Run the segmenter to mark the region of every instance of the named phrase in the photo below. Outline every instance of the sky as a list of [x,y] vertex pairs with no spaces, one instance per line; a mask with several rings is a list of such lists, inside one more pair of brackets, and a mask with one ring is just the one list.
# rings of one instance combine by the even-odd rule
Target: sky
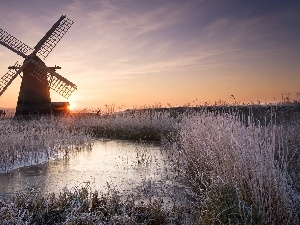
[[[289,92],[292,99],[296,99],[300,89],[300,1],[278,0],[165,0],[109,0],[57,0],[53,1],[41,0],[0,0],[0,27],[26,44],[33,48],[62,14],[74,21],[73,25],[45,60],[47,66],[59,65],[63,68],[57,72],[78,86],[78,90],[67,100],[51,90],[51,101],[70,101],[73,106],[78,109],[90,108],[95,109],[108,105],[126,108],[165,105],[179,106],[189,104],[202,104],[206,102],[225,101],[230,103],[236,101],[242,103],[280,101]],[[18,76],[0,98],[0,107],[16,107],[21,80]],[[23,62],[22,58],[0,44],[0,76],[3,76],[16,61]]]

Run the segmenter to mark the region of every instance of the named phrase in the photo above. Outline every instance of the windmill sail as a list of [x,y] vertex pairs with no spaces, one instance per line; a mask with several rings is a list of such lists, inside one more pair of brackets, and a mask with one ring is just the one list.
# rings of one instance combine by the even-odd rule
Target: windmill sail
[[0,29],[0,44],[1,44],[24,58],[32,52],[33,52],[33,49],[28,46],[19,40],[2,29]]
[[72,25],[75,22],[65,17],[67,16],[61,16],[60,18],[52,27],[46,34],[38,43],[34,48],[37,52],[37,56],[41,57],[41,58],[45,59],[69,29]]
[[0,44],[6,47],[26,59],[21,67],[17,62],[0,80],[0,97],[16,77],[22,72],[23,74],[16,110],[15,116],[37,114],[50,114],[52,111],[50,93],[50,88],[54,90],[64,97],[69,98],[73,91],[77,90],[77,86],[62,76],[55,72],[56,66],[52,69],[47,67],[40,58],[45,59],[70,28],[74,22],[62,15],[58,20],[38,43],[33,49],[23,43],[0,28]]
[[0,83],[0,96],[4,93],[7,88],[12,82],[22,71],[23,67],[21,67],[18,63],[17,61],[14,66],[15,67],[19,67],[21,68],[17,70],[13,69],[10,69],[2,78],[1,76]]
[[64,97],[68,99],[72,93],[73,91],[77,90],[77,86],[71,82],[43,64],[34,60],[30,60],[31,63],[35,64],[35,68],[31,74],[33,76],[42,82],[48,85],[52,89]]

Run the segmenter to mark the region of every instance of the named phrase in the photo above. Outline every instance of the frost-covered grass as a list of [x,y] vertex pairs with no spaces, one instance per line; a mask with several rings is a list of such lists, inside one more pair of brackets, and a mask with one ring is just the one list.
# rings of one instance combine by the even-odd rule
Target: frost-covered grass
[[72,191],[67,190],[63,190],[58,194],[53,193],[46,196],[42,196],[39,191],[32,190],[28,193],[16,193],[12,201],[8,202],[0,201],[0,212],[1,224],[13,224],[17,225],[30,224],[66,224],[70,225],[81,224],[150,224],[156,225],[163,224],[185,224],[187,209],[180,207],[174,207],[168,210],[163,207],[162,203],[158,200],[154,200],[148,203],[138,201],[132,196],[126,197],[120,196],[118,192],[110,189],[107,193],[100,193],[96,191],[91,191],[87,185],[86,187],[76,188]]
[[[270,115],[265,122],[263,117],[249,116],[241,117],[242,115],[231,110],[184,109],[174,110],[151,109],[147,110],[133,110],[102,116],[95,114],[85,114],[59,118],[46,118],[30,121],[0,120],[1,132],[0,141],[5,148],[1,148],[1,167],[8,168],[20,161],[40,159],[40,154],[48,157],[60,153],[67,155],[69,151],[75,150],[91,142],[91,136],[126,139],[160,141],[165,146],[170,161],[179,177],[187,186],[187,190],[192,190],[192,196],[198,209],[197,224],[298,224],[300,219],[300,116],[297,104],[293,110],[293,117],[289,118],[288,111],[284,111],[282,119],[276,121],[276,112],[265,110]],[[175,207],[173,211],[163,209],[159,201],[142,204],[134,198],[122,198],[114,193],[99,193],[83,188],[72,192],[65,190],[58,195],[40,196],[39,192],[19,193],[10,203],[2,202],[1,212],[2,218],[17,224],[36,223],[52,224],[56,223],[75,224],[151,224],[181,224],[187,214],[183,209]]]
[[216,114],[204,111],[185,117],[182,121],[177,142],[173,144],[174,159],[180,173],[187,179],[189,184],[193,189],[194,195],[199,204],[199,224],[229,224],[233,223],[260,224],[299,224],[300,205],[299,185],[299,151],[300,143],[299,134],[300,128],[299,119],[288,124],[274,124],[254,125],[253,118],[249,118],[247,126],[243,123],[238,115],[230,114]]
[[178,123],[178,119],[173,116],[170,111],[166,110],[164,111],[160,111],[153,109],[148,109],[146,110],[130,110],[118,113],[108,115],[100,116],[96,114],[83,114],[75,117],[77,122],[80,127],[85,127],[91,131],[96,137],[133,140],[160,141],[164,138],[168,138],[169,135],[175,132]]
[[61,157],[69,157],[69,152],[85,148],[90,148],[92,143],[91,136],[88,131],[82,128],[78,129],[75,119],[68,118],[42,117],[37,119],[26,120],[4,119],[0,120],[0,172],[7,172],[21,166],[32,165],[44,162],[50,159]]

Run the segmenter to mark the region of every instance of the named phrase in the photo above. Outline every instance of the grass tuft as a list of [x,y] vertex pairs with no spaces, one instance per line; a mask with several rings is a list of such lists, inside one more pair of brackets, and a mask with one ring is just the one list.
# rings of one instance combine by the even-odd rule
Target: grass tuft
[[91,191],[89,187],[85,186],[86,187],[76,188],[72,191],[64,190],[58,194],[53,193],[43,196],[36,190],[32,190],[28,193],[17,193],[11,202],[0,202],[1,207],[0,212],[2,224],[69,224],[67,225],[76,224],[140,224],[158,225],[161,224],[181,224],[186,211],[183,207],[180,214],[174,214],[174,209],[165,210],[159,200],[154,200],[147,203],[138,201],[131,196],[127,197],[121,196],[115,190],[110,190],[106,193],[100,193],[96,191]]

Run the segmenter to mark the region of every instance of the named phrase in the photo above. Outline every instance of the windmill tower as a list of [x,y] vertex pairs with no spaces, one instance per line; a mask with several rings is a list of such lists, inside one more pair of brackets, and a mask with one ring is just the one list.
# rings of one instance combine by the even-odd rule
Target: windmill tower
[[65,98],[69,98],[73,91],[77,90],[77,86],[57,73],[56,74],[56,69],[60,69],[60,67],[47,67],[41,59],[45,59],[61,39],[74,22],[62,15],[60,18],[37,44],[33,49],[20,41],[5,31],[0,28],[0,44],[1,44],[25,59],[21,66],[17,61],[14,66],[9,67],[9,71],[0,79],[0,97],[16,77],[20,75],[22,79],[16,110],[16,116],[39,114],[50,114],[52,110],[50,94],[50,88],[54,90]]

